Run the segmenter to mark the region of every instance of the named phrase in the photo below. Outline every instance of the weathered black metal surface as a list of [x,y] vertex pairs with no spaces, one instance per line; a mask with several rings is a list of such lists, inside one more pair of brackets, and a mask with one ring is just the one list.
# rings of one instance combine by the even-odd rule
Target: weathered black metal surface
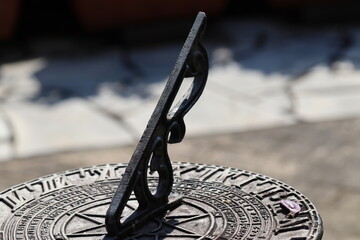
[[[121,237],[136,230],[140,226],[150,219],[157,215],[166,213],[164,212],[176,204],[181,204],[181,198],[169,203],[168,198],[173,185],[173,176],[171,164],[167,151],[167,144],[180,142],[183,138],[185,134],[185,126],[183,118],[200,96],[205,86],[208,72],[208,60],[206,51],[200,43],[204,30],[206,22],[206,15],[200,11],[197,17],[175,65],[159,101],[149,121],[145,131],[140,141],[137,146],[108,210],[106,218],[106,228],[109,235]],[[172,109],[170,109],[180,87],[182,82],[185,77],[194,77],[193,84],[186,94]],[[131,216],[124,218],[122,214],[130,196],[133,191],[139,204],[138,208]],[[149,189],[147,176],[148,168],[153,172],[158,173],[158,187],[153,194]]]
[[[321,239],[322,233],[321,219],[314,206],[305,196],[291,187],[277,180],[251,172],[231,168],[187,163],[173,163],[174,175],[174,181],[173,194],[179,194],[183,196],[182,203],[168,211],[164,216],[156,217],[144,224],[130,237],[121,238],[131,240],[164,239],[169,240],[180,239],[184,240],[203,239],[270,239],[274,240],[285,239],[300,240]],[[104,222],[107,209],[121,178],[125,172],[126,164],[96,166],[59,173],[41,178],[19,185],[0,193],[0,239],[5,240],[34,239],[61,239],[79,240],[117,239],[110,237],[105,237],[107,233]],[[301,206],[301,211],[292,218],[281,206],[281,199],[287,199],[297,203]],[[137,198],[132,194],[124,207],[123,218],[130,216],[138,206]],[[149,185],[151,191],[156,189],[156,178],[149,178]]]

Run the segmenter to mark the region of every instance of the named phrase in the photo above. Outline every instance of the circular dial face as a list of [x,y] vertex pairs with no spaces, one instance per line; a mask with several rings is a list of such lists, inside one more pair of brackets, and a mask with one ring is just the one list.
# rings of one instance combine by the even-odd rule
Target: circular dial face
[[[312,203],[303,195],[291,187],[277,180],[254,173],[231,168],[187,163],[173,163],[175,181],[172,193],[183,196],[182,204],[168,211],[164,217],[154,219],[148,222],[140,229],[127,239],[229,239],[322,239],[322,225],[320,217]],[[104,239],[106,235],[105,225],[104,221],[107,209],[121,177],[125,170],[126,164],[103,165],[69,171],[47,176],[15,186],[0,193],[0,240],[30,239],[57,240],[63,239],[80,240],[95,240]],[[301,211],[294,216],[288,213],[280,203],[284,198],[300,205]],[[136,198],[132,194],[123,213],[124,219],[137,208]],[[156,189],[156,178],[149,178],[148,183],[151,189]]]

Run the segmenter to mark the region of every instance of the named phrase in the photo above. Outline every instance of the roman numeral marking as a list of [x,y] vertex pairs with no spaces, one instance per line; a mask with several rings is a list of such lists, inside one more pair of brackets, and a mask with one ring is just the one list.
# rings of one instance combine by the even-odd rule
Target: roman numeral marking
[[69,181],[65,176],[59,176],[52,179],[50,179],[42,180],[40,183],[43,194],[54,190],[60,189],[67,186],[72,185]]
[[46,193],[71,185],[68,179],[64,176],[54,176],[53,178],[47,179],[43,179],[37,182],[24,184],[21,188],[14,190],[10,190],[4,194],[0,198],[0,202],[2,202],[6,205],[12,210],[16,209],[26,202],[34,197],[34,194],[41,194]]
[[0,201],[4,203],[6,205],[11,209],[13,210],[17,208],[26,202],[27,198],[26,194],[23,191],[19,190],[14,190],[12,191],[11,191],[7,194],[0,197]]
[[[264,190],[257,192],[256,194],[260,199],[269,198],[272,200],[272,198],[271,197],[277,194],[282,194],[282,196],[286,196],[287,191],[281,187],[279,186],[273,185],[273,187],[267,188]],[[258,184],[258,186],[261,185],[265,185],[263,184]]]
[[276,231],[275,229],[275,233],[276,235],[283,234],[290,232],[292,232],[302,230],[306,230],[310,229],[311,220],[310,220],[308,216],[300,216],[300,215],[292,219],[285,219],[278,221],[278,225]]
[[220,168],[217,168],[213,169],[208,169],[204,174],[199,177],[200,180],[205,181],[209,179],[214,180],[212,181],[224,182],[228,179],[233,177],[236,175],[230,173],[230,169],[225,168],[225,169]]
[[97,174],[100,176],[97,178],[97,182],[98,181],[109,179],[119,179],[121,176],[122,175],[117,172],[118,168],[111,167],[110,165],[107,165],[102,168],[92,169],[89,170],[92,175]]

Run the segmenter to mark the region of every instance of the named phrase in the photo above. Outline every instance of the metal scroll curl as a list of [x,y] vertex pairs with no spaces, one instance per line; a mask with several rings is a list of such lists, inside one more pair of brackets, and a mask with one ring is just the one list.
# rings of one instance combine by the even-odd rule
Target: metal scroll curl
[[[204,12],[199,12],[185,43],[176,62],[174,69],[170,75],[164,90],[141,138],[136,148],[109,207],[107,213],[105,221],[108,236],[120,238],[125,235],[130,234],[138,229],[140,225],[151,219],[164,213],[178,203],[181,202],[181,199],[173,202],[169,202],[169,194],[171,193],[173,182],[173,172],[172,167],[167,150],[167,144],[181,142],[185,135],[186,128],[183,118],[200,97],[205,86],[208,73],[208,59],[206,51],[201,42],[206,23],[206,16]],[[122,215],[124,209],[131,195],[133,190],[139,204],[137,209],[127,218],[123,220]],[[184,78],[194,77],[191,86],[179,102],[172,108],[171,107],[182,83]],[[149,188],[147,174],[148,168],[152,172],[158,172],[158,184],[155,193],[152,193]]]

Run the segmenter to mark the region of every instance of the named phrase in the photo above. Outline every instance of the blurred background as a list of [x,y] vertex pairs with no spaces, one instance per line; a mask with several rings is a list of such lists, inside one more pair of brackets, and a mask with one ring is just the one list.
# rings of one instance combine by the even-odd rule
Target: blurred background
[[103,0],[0,0],[0,191],[27,180],[63,170],[105,163],[128,162],[160,95],[198,11],[205,11],[209,18],[204,43],[209,53],[210,67],[207,87],[199,101],[186,117],[187,137],[183,142],[170,147],[172,161],[187,161],[228,166],[258,172],[286,182],[304,193],[317,207],[324,221],[325,231],[324,239],[360,239],[360,162],[360,1],[320,0],[257,0],[248,2],[231,0],[194,1],[136,0],[129,1]]

